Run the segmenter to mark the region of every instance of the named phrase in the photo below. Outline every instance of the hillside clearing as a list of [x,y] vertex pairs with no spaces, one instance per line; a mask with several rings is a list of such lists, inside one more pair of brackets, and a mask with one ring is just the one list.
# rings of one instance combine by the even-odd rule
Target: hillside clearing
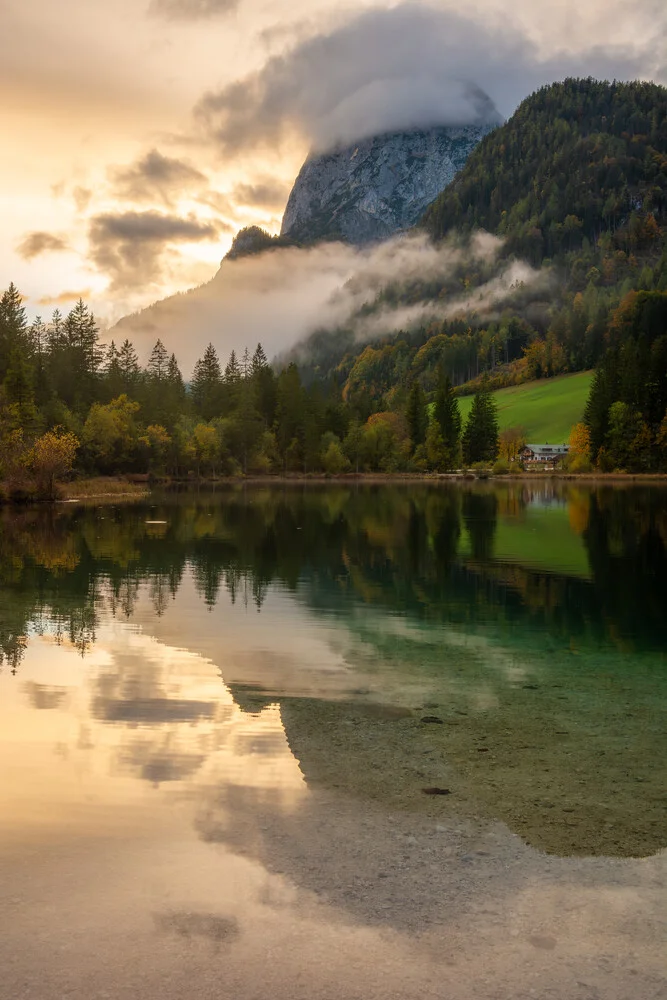
[[[591,371],[544,379],[502,389],[492,393],[498,407],[498,417],[500,430],[513,426],[525,427],[530,443],[543,443],[558,444],[567,442],[572,426],[582,419],[593,375]],[[459,397],[459,406],[462,417],[466,419],[472,405],[473,396]]]

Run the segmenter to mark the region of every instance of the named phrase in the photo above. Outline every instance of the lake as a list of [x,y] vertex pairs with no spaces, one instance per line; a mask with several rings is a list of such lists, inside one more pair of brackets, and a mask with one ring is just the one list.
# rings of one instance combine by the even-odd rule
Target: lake
[[667,681],[667,489],[559,484],[546,480],[521,483],[267,486],[154,495],[132,504],[88,503],[0,510],[0,998],[170,999],[175,998],[364,998],[635,1000],[665,997]]

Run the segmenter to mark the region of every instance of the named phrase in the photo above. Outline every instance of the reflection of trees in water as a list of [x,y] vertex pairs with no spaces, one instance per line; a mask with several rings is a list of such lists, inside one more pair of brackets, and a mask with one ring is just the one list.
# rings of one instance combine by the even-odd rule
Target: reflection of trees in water
[[603,487],[592,494],[588,523],[584,536],[594,583],[595,599],[604,612],[612,637],[621,647],[632,648],[638,632],[649,644],[664,649],[667,642],[667,508],[664,492],[653,489],[635,490],[632,494]]
[[486,491],[482,493],[466,491],[463,498],[463,517],[470,540],[472,556],[476,560],[482,562],[489,561],[493,556],[493,545],[497,524],[497,498],[494,492]]
[[[47,631],[85,653],[95,639],[102,613],[130,619],[142,594],[148,594],[157,615],[164,614],[188,570],[203,601],[212,608],[224,590],[232,601],[261,608],[272,583],[302,592],[313,607],[346,614],[352,600],[450,623],[490,622],[535,624],[561,640],[593,638],[619,644],[664,641],[667,524],[662,491],[535,487],[519,483],[468,487],[436,485],[269,488],[175,495],[162,502],[115,508],[46,508],[0,512],[0,662],[17,669],[30,633]],[[583,539],[590,562],[592,582],[537,570],[517,563],[494,563],[494,542],[499,518],[508,526],[521,523],[530,504],[544,505],[567,502],[570,528]],[[156,532],[147,521],[166,521]]]

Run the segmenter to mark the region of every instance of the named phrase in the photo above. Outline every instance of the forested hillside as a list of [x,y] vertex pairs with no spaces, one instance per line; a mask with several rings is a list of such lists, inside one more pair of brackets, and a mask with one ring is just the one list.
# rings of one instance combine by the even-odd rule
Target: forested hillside
[[[475,312],[474,301],[451,318],[374,339],[368,346],[357,346],[346,328],[327,338],[322,332],[314,339],[306,370],[309,377],[334,371],[348,394],[360,393],[377,402],[394,394],[416,376],[428,392],[434,386],[438,364],[443,363],[455,386],[473,381],[486,372],[495,387],[595,367],[605,352],[614,311],[630,291],[667,291],[667,88],[647,83],[606,83],[590,80],[571,80],[545,87],[525,100],[509,121],[483,139],[458,175],[427,211],[421,223],[434,239],[461,238],[481,228],[503,238],[502,260],[523,259],[546,273],[541,294],[518,286],[494,314]],[[472,262],[467,269],[457,271],[453,281],[385,288],[367,313],[389,301],[410,303],[427,296],[440,307],[489,280],[488,271]]]
[[523,256],[535,264],[583,250],[590,252],[603,235],[609,232],[613,239],[599,247],[649,255],[667,214],[667,89],[652,83],[611,83],[573,79],[544,87],[524,101],[509,121],[484,138],[455,179],[427,210],[422,223],[436,240],[443,237],[451,228],[482,228],[506,237],[508,252]]

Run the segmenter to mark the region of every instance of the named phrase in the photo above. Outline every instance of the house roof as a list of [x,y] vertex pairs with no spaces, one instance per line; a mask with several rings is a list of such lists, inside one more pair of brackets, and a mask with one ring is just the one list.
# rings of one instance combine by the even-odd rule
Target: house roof
[[569,450],[569,445],[565,444],[558,445],[540,444],[527,444],[526,448],[535,454],[547,456],[550,455],[559,455],[566,454]]

